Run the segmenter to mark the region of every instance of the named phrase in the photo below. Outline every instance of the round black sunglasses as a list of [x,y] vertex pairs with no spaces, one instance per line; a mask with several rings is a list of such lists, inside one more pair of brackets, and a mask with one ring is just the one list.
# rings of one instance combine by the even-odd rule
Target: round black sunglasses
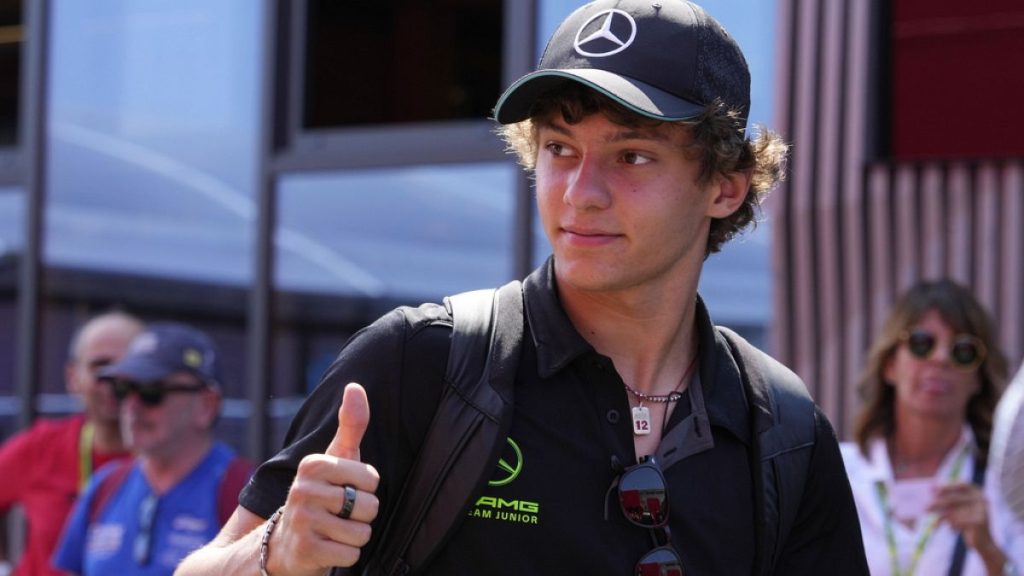
[[[987,353],[985,346],[979,338],[969,334],[962,333],[955,335],[948,351],[948,358],[955,367],[966,372],[974,371],[983,363]],[[927,359],[933,354],[938,342],[938,337],[932,332],[920,329],[903,333],[900,340],[906,345],[909,352],[919,359]]]

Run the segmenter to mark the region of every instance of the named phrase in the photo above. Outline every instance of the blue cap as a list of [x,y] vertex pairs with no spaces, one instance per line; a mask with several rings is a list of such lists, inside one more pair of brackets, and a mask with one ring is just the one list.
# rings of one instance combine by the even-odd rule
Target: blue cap
[[218,354],[212,340],[204,333],[187,325],[174,323],[155,323],[148,326],[145,331],[134,338],[126,355],[118,363],[105,367],[100,373],[101,378],[118,377],[150,382],[161,380],[176,372],[183,371],[190,372],[209,385],[214,386],[220,382],[220,372]]

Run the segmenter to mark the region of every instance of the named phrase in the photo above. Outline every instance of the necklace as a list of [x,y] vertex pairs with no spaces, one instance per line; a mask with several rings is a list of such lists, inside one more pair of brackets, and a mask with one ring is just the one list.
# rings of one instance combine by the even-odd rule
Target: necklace
[[92,422],[88,421],[84,423],[79,435],[79,493],[84,490],[92,473],[93,461],[93,445],[94,427]]
[[665,395],[653,395],[647,394],[633,388],[624,382],[625,390],[639,399],[639,405],[632,408],[633,435],[650,435],[652,430],[650,412],[649,408],[643,405],[645,401],[655,403],[668,403],[675,402],[682,398],[682,393],[678,391],[682,386],[696,363],[697,355],[695,354],[674,390]]

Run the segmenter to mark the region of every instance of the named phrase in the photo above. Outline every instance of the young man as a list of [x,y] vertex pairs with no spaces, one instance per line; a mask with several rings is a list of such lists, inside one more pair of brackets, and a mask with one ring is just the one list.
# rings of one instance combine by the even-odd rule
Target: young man
[[[762,475],[754,415],[744,388],[746,360],[767,362],[736,353],[712,323],[696,291],[703,260],[751,221],[759,201],[780,176],[785,146],[769,133],[748,141],[744,133],[749,107],[749,74],[742,54],[724,30],[699,7],[683,0],[600,0],[578,9],[554,32],[537,71],[517,81],[499,100],[494,114],[523,163],[534,172],[540,217],[555,254],[523,283],[524,329],[507,451],[496,459],[490,480],[465,497],[467,514],[430,555],[420,574],[446,574],[867,574],[855,509],[831,426],[807,401],[809,441],[790,449],[807,456],[792,530],[779,531],[781,541],[763,537],[759,502],[766,484],[787,492],[794,486],[770,483]],[[234,517],[212,544],[183,562],[178,574],[324,575],[329,567],[349,567],[361,574],[380,550],[380,538],[415,461],[443,456],[419,451],[443,389],[452,320],[443,306],[427,305],[391,313],[352,338],[294,422],[284,449],[259,469]],[[386,573],[406,573],[400,559],[385,558]],[[770,559],[762,556],[766,539],[775,547]]]
[[[123,435],[136,456],[134,463],[108,466],[98,472],[75,506],[54,556],[54,565],[66,573],[88,575],[126,574],[145,575],[171,574],[181,558],[210,540],[222,526],[217,513],[221,483],[236,456],[229,447],[214,440],[213,428],[220,411],[219,358],[211,340],[203,333],[183,324],[156,323],[132,341],[130,351],[121,361],[102,370],[120,403]],[[233,503],[242,485],[238,484],[231,496]]]
[[0,483],[0,510],[5,512],[16,503],[23,507],[27,523],[26,548],[14,572],[15,576],[39,576],[60,574],[49,566],[49,560],[68,514],[77,496],[96,469],[109,461],[130,458],[120,433],[117,404],[108,385],[99,381],[98,373],[102,368],[119,360],[126,352],[131,341],[144,328],[138,319],[124,312],[107,312],[94,317],[79,328],[71,338],[68,360],[65,367],[65,380],[68,392],[80,399],[82,414],[59,420],[41,419],[29,429],[11,438],[0,447],[0,470],[4,471],[4,479]]

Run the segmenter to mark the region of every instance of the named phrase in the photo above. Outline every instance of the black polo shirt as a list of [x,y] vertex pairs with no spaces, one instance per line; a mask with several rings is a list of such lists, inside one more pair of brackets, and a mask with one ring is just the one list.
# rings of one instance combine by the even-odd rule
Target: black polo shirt
[[[492,478],[427,572],[432,575],[475,574],[500,575],[551,574],[632,575],[636,561],[654,546],[652,532],[628,523],[620,510],[613,484],[622,468],[636,462],[627,393],[610,359],[597,353],[574,329],[559,303],[554,286],[552,260],[524,281],[526,322],[522,361],[517,376],[514,419],[505,451]],[[353,337],[293,421],[283,450],[260,468],[241,496],[242,506],[266,518],[284,501],[298,462],[304,455],[325,450],[337,426],[336,414],[344,385],[353,380],[366,386],[371,401],[371,423],[362,447],[362,457],[381,472],[381,513],[373,528],[379,532],[417,452],[440,396],[452,322],[442,306],[426,305],[393,311]],[[701,394],[687,394],[674,410],[664,437],[686,437],[685,456],[666,468],[672,542],[682,558],[688,576],[751,574],[755,547],[753,487],[748,452],[750,437],[747,406],[736,365],[713,327],[702,302],[698,301],[699,376],[692,384]],[[825,417],[818,414],[818,436],[803,502],[790,540],[781,548],[779,574],[866,574],[857,516],[833,432]],[[710,423],[710,440],[689,434],[695,411]],[[373,541],[363,552],[373,554]]]

